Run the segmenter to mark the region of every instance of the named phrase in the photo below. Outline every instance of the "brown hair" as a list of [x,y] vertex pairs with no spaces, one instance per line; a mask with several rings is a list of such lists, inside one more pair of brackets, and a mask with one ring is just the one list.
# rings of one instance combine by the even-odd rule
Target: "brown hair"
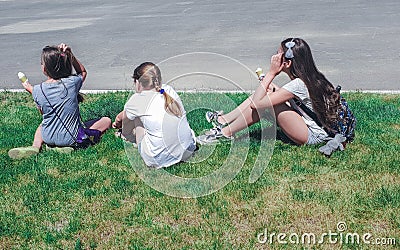
[[300,78],[305,84],[308,90],[314,111],[322,125],[329,129],[330,129],[332,125],[337,119],[337,111],[340,104],[340,96],[333,86],[317,68],[313,59],[310,47],[303,39],[297,38],[289,38],[281,42],[281,46],[285,54],[288,49],[285,45],[288,42],[293,42],[296,44],[291,48],[294,56],[293,58],[285,58],[285,60],[292,60],[292,65],[289,72],[295,77]]
[[145,88],[155,88],[157,92],[159,92],[163,94],[165,101],[164,107],[167,113],[180,117],[182,116],[182,109],[179,103],[162,89],[162,85],[161,72],[158,66],[153,63],[149,62],[145,62],[135,68],[132,78],[137,81]]
[[57,46],[47,46],[43,48],[41,58],[41,62],[44,67],[45,72],[47,76],[51,77],[53,79],[57,80],[68,77],[72,74],[72,54],[68,51],[64,52]]

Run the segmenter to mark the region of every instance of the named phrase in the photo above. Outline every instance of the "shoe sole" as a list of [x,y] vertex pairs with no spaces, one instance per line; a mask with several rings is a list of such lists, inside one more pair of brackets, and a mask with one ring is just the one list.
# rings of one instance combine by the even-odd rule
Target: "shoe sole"
[[24,152],[20,151],[22,150],[15,149],[11,149],[8,153],[9,157],[12,159],[18,160],[19,159],[27,158],[33,155],[38,154],[38,152],[33,150],[27,150]]
[[201,140],[201,137],[205,135],[203,135],[201,136],[196,137],[196,143],[200,144],[201,145],[213,145],[218,144],[225,143],[229,142],[230,143],[235,139],[233,138],[219,137],[211,141]]
[[52,151],[63,154],[69,154],[73,152],[74,150],[74,148],[70,147],[56,147],[52,148],[50,147],[46,147],[46,150],[51,151]]
[[219,142],[218,140],[212,141],[213,142],[208,141],[204,141],[197,139],[196,138],[196,143],[202,146],[208,145],[212,145],[220,143]]

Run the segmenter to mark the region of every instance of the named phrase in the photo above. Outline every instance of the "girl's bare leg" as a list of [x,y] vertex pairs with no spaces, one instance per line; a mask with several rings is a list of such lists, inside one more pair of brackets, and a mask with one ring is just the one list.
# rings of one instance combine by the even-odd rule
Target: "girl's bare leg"
[[308,128],[301,116],[297,113],[291,108],[285,104],[281,104],[274,107],[277,123],[284,133],[292,140],[297,144],[302,145],[307,143],[308,139]]
[[133,123],[135,127],[133,133],[134,134],[136,138],[136,142],[139,143],[141,142],[145,134],[145,130],[143,125],[139,118],[135,118],[133,122]]
[[111,123],[112,123],[111,119],[107,117],[103,117],[97,121],[92,125],[91,124],[90,129],[93,129],[101,131],[103,133],[108,129],[111,127]]
[[133,121],[124,116],[122,120],[122,136],[128,141],[134,143],[140,143],[143,138],[145,134],[145,130],[143,125],[139,118],[135,118]]
[[[300,145],[306,144],[308,140],[308,128],[301,116],[288,106],[285,104],[281,104],[274,107],[276,118],[277,123],[279,126],[288,137],[296,143]],[[236,117],[231,116],[235,118],[230,124],[222,129],[222,133],[227,137],[229,137],[259,121],[260,121],[260,116],[257,110],[253,109],[248,106],[248,108],[242,109],[238,116],[237,111],[241,109],[234,110]],[[246,100],[245,102],[251,103]]]
[[242,116],[242,113],[246,112],[244,111],[250,108],[251,101],[253,97],[253,94],[240,104],[240,105],[230,112],[226,114],[222,115],[218,117],[218,122],[220,122],[222,124],[227,124],[231,123],[235,120]]
[[39,125],[36,131],[34,136],[34,140],[32,146],[36,148],[41,148],[43,143],[45,142],[43,141],[41,131],[42,125]]
[[[229,137],[261,120],[258,112],[256,109],[252,109],[248,104],[247,108],[235,110],[234,112],[240,111],[236,116],[234,120],[221,130],[224,136]],[[250,103],[251,102],[247,100],[244,102],[246,102]]]
[[[222,124],[227,124],[231,123],[242,115],[242,113],[247,112],[244,110],[247,110],[252,102],[252,101],[254,94],[252,94],[244,101],[237,107],[235,109],[228,113],[220,116],[218,118],[218,122]],[[271,82],[270,89],[268,89],[266,94],[278,90],[280,87],[272,83]]]
[[35,134],[32,146],[26,147],[21,147],[10,149],[8,152],[9,157],[13,159],[20,159],[30,157],[30,156],[38,154],[42,146],[43,142],[41,131],[42,126],[40,125],[39,125],[35,133]]
[[121,122],[122,130],[121,135],[128,141],[134,143],[136,143],[135,126],[134,121],[130,120],[124,115],[123,116]]

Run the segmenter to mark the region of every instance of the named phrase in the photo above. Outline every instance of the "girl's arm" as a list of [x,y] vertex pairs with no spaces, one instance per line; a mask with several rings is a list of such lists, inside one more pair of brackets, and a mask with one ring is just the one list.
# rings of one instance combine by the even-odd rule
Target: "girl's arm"
[[87,72],[85,68],[82,64],[72,53],[71,51],[72,59],[72,64],[76,72],[77,73],[82,75],[82,81],[84,82],[86,78],[87,74]]
[[[294,95],[288,91],[284,89],[280,88],[274,92],[269,91],[270,87],[277,88],[272,82],[275,77],[282,71],[285,65],[282,59],[284,53],[279,53],[272,56],[270,69],[259,86],[256,90],[253,97],[253,101],[250,108],[257,109],[264,109],[287,101],[294,97]],[[267,94],[269,98],[266,98]]]
[[[32,96],[33,92],[33,87],[27,79],[24,83],[23,81],[22,84],[26,91],[28,91]],[[36,106],[41,115],[43,115],[43,112],[40,106],[38,105]]]
[[122,123],[123,119],[127,118],[126,117],[126,115],[125,111],[121,111],[116,117],[114,122],[112,123],[112,127],[118,129],[122,128]]
[[22,84],[25,90],[29,92],[31,95],[33,91],[33,87],[28,80],[22,83]]
[[269,87],[267,91],[269,93],[271,93],[277,91],[279,88],[280,90],[280,87],[272,82]]
[[76,58],[72,52],[71,48],[65,44],[63,43],[62,42],[59,46],[59,48],[63,50],[63,52],[69,52],[71,55],[72,66],[73,66],[77,74],[81,74],[82,76],[82,81],[84,82],[86,78],[87,74],[87,72],[85,68],[81,62]]
[[271,74],[271,72],[268,72],[264,78],[260,83],[260,84],[257,88],[254,94],[253,101],[253,102],[257,102],[263,99],[268,93],[271,86],[272,82],[276,75],[275,74]]
[[251,108],[256,109],[264,109],[280,104],[284,103],[295,97],[292,93],[283,88],[281,88],[277,90],[277,91],[266,94],[263,99],[258,100],[254,100],[251,104]]
[[43,115],[43,112],[41,108],[39,107],[37,107],[37,108],[41,115]]

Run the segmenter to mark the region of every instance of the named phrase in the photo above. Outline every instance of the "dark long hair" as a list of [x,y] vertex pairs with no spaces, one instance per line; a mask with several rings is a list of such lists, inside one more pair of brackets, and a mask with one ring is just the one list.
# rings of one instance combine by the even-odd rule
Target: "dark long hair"
[[289,72],[295,77],[299,78],[304,82],[308,90],[314,111],[322,125],[329,129],[337,118],[337,110],[339,106],[340,99],[340,95],[336,92],[335,88],[317,68],[313,59],[310,47],[302,38],[289,38],[281,42],[281,46],[285,54],[288,49],[285,44],[292,41],[296,44],[292,48],[294,58],[285,58],[285,60],[292,60],[292,65]]
[[151,62],[145,62],[135,68],[132,78],[137,81],[145,88],[155,88],[159,92],[163,94],[165,101],[164,107],[167,113],[177,116],[177,117],[181,117],[183,112],[181,107],[177,101],[164,91],[161,90],[162,83],[161,72],[158,66]]

